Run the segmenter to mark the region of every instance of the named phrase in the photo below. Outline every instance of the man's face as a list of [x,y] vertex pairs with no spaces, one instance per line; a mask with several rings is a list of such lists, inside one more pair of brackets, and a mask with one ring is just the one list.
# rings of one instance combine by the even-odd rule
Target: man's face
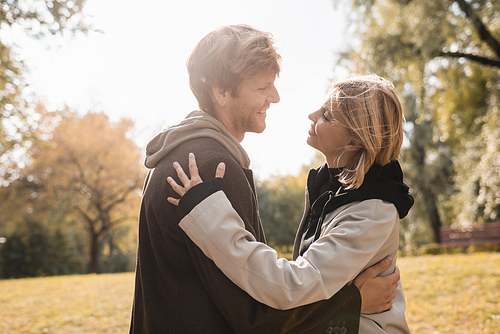
[[274,84],[276,75],[268,72],[258,72],[255,76],[242,82],[239,91],[238,97],[234,97],[228,92],[226,108],[224,108],[223,115],[219,115],[222,122],[233,136],[239,141],[242,141],[246,132],[253,132],[260,133],[264,131],[266,126],[265,122],[267,109],[269,108],[271,103],[278,103],[280,99],[278,92]]

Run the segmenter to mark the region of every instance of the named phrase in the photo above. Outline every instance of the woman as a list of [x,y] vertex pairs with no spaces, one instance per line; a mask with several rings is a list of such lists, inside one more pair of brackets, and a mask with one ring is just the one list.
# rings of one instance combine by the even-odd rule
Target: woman
[[[172,178],[167,179],[175,191],[184,196],[179,205],[190,213],[181,221],[180,226],[187,234],[216,264],[230,279],[257,300],[274,308],[287,309],[328,298],[354,279],[360,272],[389,255],[394,259],[393,264],[382,275],[393,273],[399,241],[399,219],[405,217],[413,204],[413,199],[403,181],[403,175],[398,160],[403,139],[401,105],[390,82],[374,75],[349,78],[332,84],[328,98],[321,108],[308,117],[313,123],[306,143],[323,153],[327,163],[309,173],[306,192],[306,209],[295,240],[293,261],[278,259],[275,250],[257,241],[244,228],[242,222],[217,184],[223,181],[219,178],[200,183],[193,155],[190,162],[191,181],[177,164],[176,170],[185,187],[178,186]],[[401,284],[399,282],[392,309],[384,313],[360,316],[360,333],[410,333],[404,315],[405,303]],[[223,176],[224,166],[219,166],[216,176]],[[169,198],[169,202],[178,205],[177,199]],[[334,324],[340,334],[342,324]],[[192,191],[185,192],[196,185]]]

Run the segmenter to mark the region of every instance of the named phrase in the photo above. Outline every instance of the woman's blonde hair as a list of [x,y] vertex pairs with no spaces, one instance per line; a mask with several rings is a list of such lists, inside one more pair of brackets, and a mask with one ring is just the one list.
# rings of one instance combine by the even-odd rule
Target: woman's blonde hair
[[398,159],[403,141],[403,129],[402,125],[403,119],[402,106],[395,92],[394,85],[389,81],[375,74],[360,76],[354,76],[347,79],[331,83],[329,95],[324,107],[331,112],[335,110],[335,118],[349,130],[353,144],[357,149],[353,158],[339,176],[339,181],[346,185],[346,189],[355,189],[362,185],[366,173],[373,164],[384,165]]
[[277,53],[272,34],[258,30],[247,25],[240,24],[221,27],[211,32],[198,42],[187,61],[190,87],[198,101],[201,110],[207,112],[213,112],[212,87],[218,87],[230,92],[233,97],[237,97],[239,88],[243,80],[251,78],[260,71],[266,71],[278,75],[280,71],[281,56]]

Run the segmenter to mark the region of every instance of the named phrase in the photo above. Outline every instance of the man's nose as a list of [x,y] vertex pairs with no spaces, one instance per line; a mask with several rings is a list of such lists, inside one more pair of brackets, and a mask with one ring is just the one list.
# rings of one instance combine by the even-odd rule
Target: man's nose
[[278,103],[280,100],[280,96],[275,86],[273,86],[271,91],[267,99],[268,102],[271,103]]

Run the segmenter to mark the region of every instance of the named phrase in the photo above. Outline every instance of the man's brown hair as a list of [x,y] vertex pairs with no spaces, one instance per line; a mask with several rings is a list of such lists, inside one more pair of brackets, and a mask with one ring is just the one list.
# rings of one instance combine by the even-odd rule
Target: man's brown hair
[[278,53],[271,34],[253,28],[247,25],[231,25],[221,27],[211,32],[198,42],[187,61],[187,66],[189,77],[190,87],[198,101],[201,110],[209,113],[214,111],[212,96],[212,87],[218,87],[230,92],[233,97],[237,97],[239,88],[243,80],[252,78],[257,72],[265,71],[279,76],[281,57]]

